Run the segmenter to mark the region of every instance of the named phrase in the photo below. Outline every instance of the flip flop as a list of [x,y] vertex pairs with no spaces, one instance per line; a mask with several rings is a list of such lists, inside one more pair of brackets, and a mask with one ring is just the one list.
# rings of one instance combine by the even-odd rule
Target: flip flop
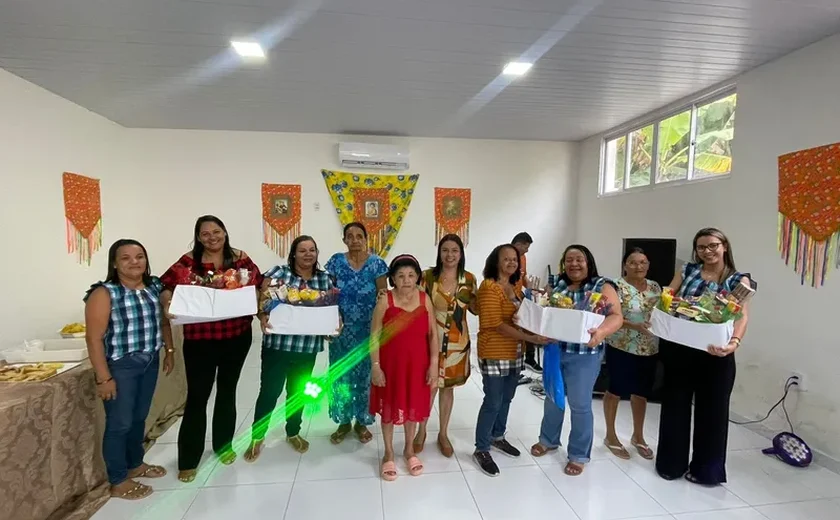
[[584,469],[584,465],[572,462],[568,462],[564,469],[564,473],[569,476],[578,476],[582,474]]
[[110,496],[113,498],[118,498],[128,500],[139,500],[147,497],[152,494],[153,491],[151,487],[137,482],[135,486],[124,492],[118,493],[111,492]]
[[631,439],[631,446],[635,447],[640,456],[647,460],[651,460],[655,457],[653,451],[647,444],[641,443],[637,443]]
[[252,441],[251,444],[244,454],[244,460],[249,463],[253,463],[258,459],[261,454],[263,447],[264,441]]
[[197,474],[197,469],[191,470],[185,470],[179,471],[178,480],[185,483],[189,483],[193,482],[196,478]]
[[539,443],[535,443],[530,449],[531,456],[537,457],[541,457],[546,455],[551,452],[557,451],[558,447],[548,448]]
[[218,455],[219,460],[221,464],[226,465],[231,465],[235,462],[237,458],[237,454],[231,450],[222,453]]
[[373,435],[367,427],[363,425],[355,424],[354,429],[355,435],[362,444],[366,444],[373,439]]
[[131,478],[148,478],[152,479],[164,477],[167,473],[167,470],[161,466],[155,465],[147,465],[146,469],[140,473],[136,475],[131,476]]
[[381,464],[381,476],[383,480],[388,481],[393,481],[397,479],[398,475],[396,466],[394,461],[388,461]]
[[631,457],[628,451],[621,445],[610,445],[607,439],[604,439],[604,446],[615,456],[623,460],[629,460]]
[[291,437],[287,437],[287,441],[297,452],[302,454],[307,452],[310,446],[308,441],[307,441],[299,435]]
[[414,476],[418,476],[422,474],[424,467],[422,463],[418,457],[412,456],[406,460],[409,470],[410,475]]
[[330,439],[332,444],[337,445],[343,442],[348,434],[352,431],[352,427],[348,424],[349,425],[340,425],[336,431],[331,434]]

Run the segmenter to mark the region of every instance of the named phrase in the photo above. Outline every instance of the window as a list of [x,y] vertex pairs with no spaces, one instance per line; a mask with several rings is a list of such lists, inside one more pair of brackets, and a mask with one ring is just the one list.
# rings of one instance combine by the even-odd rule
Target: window
[[629,130],[610,135],[605,139],[601,188],[601,194],[608,194],[679,181],[687,182],[725,176],[731,173],[732,154],[731,145],[734,134],[734,125],[737,94],[732,92],[696,102]]

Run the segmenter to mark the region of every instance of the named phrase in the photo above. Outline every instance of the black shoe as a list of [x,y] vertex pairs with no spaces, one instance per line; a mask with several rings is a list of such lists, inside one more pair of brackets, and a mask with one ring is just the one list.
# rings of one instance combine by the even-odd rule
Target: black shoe
[[489,476],[494,477],[498,476],[500,472],[499,468],[488,451],[476,451],[473,455],[474,460],[478,465],[482,472]]
[[519,457],[522,453],[505,439],[500,439],[492,442],[492,446],[496,449],[509,456],[514,457]]
[[526,367],[527,367],[531,370],[536,373],[542,373],[543,369],[539,362],[535,360],[530,360],[526,359],[525,362]]

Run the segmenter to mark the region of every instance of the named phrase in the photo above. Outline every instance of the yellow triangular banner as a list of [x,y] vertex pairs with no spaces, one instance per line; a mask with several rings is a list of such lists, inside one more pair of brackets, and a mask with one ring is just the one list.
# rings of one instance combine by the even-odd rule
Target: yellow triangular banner
[[322,170],[324,180],[342,226],[354,222],[361,222],[368,230],[370,251],[382,257],[386,256],[395,240],[413,196],[419,175],[385,175],[367,174]]

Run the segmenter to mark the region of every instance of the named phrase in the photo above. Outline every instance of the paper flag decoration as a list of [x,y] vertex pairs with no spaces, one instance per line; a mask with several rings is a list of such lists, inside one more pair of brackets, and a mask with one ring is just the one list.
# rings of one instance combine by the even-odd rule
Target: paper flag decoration
[[102,226],[100,184],[99,180],[72,173],[66,172],[62,176],[66,223],[66,240],[68,253],[76,253],[79,264],[86,263],[90,266],[92,255],[102,246]]
[[291,243],[301,232],[301,185],[268,184],[263,182],[261,190],[262,194],[262,210],[264,243],[267,245],[281,257],[286,257]]
[[411,201],[419,175],[383,175],[361,174],[322,170],[322,174],[342,226],[355,221],[360,222],[366,227],[369,237],[369,248],[372,253],[385,257],[393,244]]
[[785,154],[778,158],[779,172],[779,189],[778,246],[786,265],[793,259],[795,272],[799,274],[803,285],[808,282],[813,287],[822,286],[829,270],[840,268],[840,143]]
[[471,190],[466,188],[436,188],[434,189],[435,197],[435,218],[436,222],[435,245],[437,245],[442,237],[451,233],[457,234],[462,240],[465,246],[469,244],[469,226],[471,202]]

